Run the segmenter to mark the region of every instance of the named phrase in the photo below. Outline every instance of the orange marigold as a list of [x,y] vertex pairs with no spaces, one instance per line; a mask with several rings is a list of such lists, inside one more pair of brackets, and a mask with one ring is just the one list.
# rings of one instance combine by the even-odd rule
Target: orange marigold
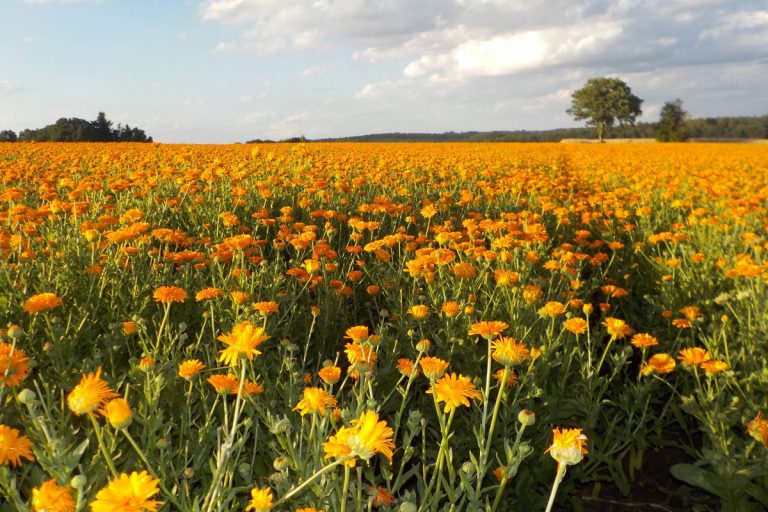
[[487,340],[489,340],[497,336],[509,327],[507,323],[500,321],[484,321],[472,324],[468,332],[468,335],[477,335],[481,336]]
[[31,451],[31,441],[26,437],[20,434],[19,430],[0,424],[0,465],[10,465],[15,467],[21,465],[21,458],[25,458],[30,461],[34,461],[34,457]]
[[154,291],[153,296],[154,300],[161,303],[184,302],[187,297],[187,292],[181,288],[173,286],[161,286]]
[[23,310],[29,314],[33,314],[49,310],[57,307],[62,304],[62,300],[54,293],[47,292],[32,296],[23,304]]
[[26,378],[30,370],[28,363],[29,360],[24,351],[10,344],[4,342],[0,342],[0,387],[15,387]]
[[96,373],[83,375],[79,384],[74,387],[67,397],[67,402],[69,407],[76,415],[91,414],[102,407],[108,401],[117,395],[101,377],[102,369],[99,367]]

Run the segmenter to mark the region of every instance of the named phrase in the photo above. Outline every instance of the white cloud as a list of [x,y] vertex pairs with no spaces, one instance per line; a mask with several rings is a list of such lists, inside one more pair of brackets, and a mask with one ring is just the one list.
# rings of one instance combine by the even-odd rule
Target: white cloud
[[327,70],[324,66],[314,65],[304,69],[296,75],[301,78],[304,78],[319,75],[325,74]]

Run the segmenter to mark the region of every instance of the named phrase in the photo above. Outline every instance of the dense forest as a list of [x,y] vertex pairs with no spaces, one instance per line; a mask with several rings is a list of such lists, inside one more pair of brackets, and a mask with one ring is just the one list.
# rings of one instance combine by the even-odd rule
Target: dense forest
[[[479,142],[483,141],[506,142],[558,142],[563,139],[598,139],[595,128],[584,128],[567,128],[537,131],[519,130],[513,131],[422,133],[385,133],[339,138],[318,139],[324,141],[364,142],[369,141],[392,142]],[[692,139],[768,139],[768,115],[758,117],[726,117],[691,119],[687,120],[685,125],[688,137]],[[607,138],[655,138],[657,123],[638,123],[634,125],[613,127],[608,132]]]
[[95,121],[89,121],[78,118],[60,118],[54,123],[38,129],[24,129],[17,135],[11,130],[0,131],[0,142],[32,141],[41,142],[153,142],[152,137],[148,137],[142,129],[120,124],[113,128],[113,123],[107,119],[103,112],[99,112]]

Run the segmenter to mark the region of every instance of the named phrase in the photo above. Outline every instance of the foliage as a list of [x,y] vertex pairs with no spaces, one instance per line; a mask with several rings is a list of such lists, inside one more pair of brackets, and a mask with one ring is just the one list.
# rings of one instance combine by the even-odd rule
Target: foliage
[[629,493],[670,444],[689,457],[673,467],[669,486],[680,486],[678,510],[764,510],[768,483],[768,375],[766,371],[768,319],[768,145],[639,145],[357,144],[288,144],[218,146],[122,144],[5,144],[0,147],[0,273],[5,283],[0,299],[0,413],[0,511],[26,512],[44,484],[54,479],[84,512],[106,495],[147,488],[144,502],[163,501],[161,511],[240,512],[246,508],[282,510],[507,510],[584,509],[581,496],[599,500],[601,484]]
[[666,102],[663,107],[660,114],[660,119],[656,128],[656,139],[661,142],[681,142],[687,140],[688,136],[686,126],[687,113],[682,109],[682,100],[677,99],[671,102]]
[[617,78],[600,77],[589,79],[583,87],[572,94],[572,107],[566,111],[577,120],[587,120],[587,124],[596,127],[599,140],[602,141],[606,130],[611,127],[617,122],[621,125],[634,124],[636,117],[642,114],[641,105],[643,101],[632,93],[630,87],[624,82]]
[[113,123],[107,120],[104,112],[99,112],[96,120],[88,121],[78,118],[61,118],[54,123],[39,129],[25,129],[20,132],[18,140],[23,141],[52,142],[152,142],[152,137],[147,137],[143,130],[118,124],[117,128],[112,128]]
[[14,131],[10,130],[4,130],[0,131],[0,142],[16,142],[17,140],[17,135]]

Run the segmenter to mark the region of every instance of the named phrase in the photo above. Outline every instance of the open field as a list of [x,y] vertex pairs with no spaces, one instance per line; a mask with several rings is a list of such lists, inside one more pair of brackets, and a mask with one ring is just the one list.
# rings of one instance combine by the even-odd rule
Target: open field
[[768,505],[768,179],[768,146],[739,144],[298,144],[294,145],[28,144],[0,144],[0,275],[4,283],[0,303],[0,510],[186,511],[545,510],[558,474],[555,506],[565,510],[764,510]]

